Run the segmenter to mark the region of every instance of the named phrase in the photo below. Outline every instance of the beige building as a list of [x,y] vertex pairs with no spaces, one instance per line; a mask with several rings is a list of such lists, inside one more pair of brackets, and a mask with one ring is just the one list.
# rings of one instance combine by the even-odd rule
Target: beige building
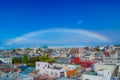
[[83,54],[85,50],[81,48],[71,48],[70,50],[70,54],[73,55],[80,57],[84,56],[83,55],[82,52]]

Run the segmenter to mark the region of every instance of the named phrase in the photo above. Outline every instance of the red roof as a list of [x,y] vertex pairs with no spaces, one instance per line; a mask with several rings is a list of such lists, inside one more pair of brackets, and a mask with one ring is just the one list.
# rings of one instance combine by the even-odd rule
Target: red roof
[[110,58],[110,55],[108,51],[104,52],[104,54],[107,58],[109,56]]
[[73,58],[72,60],[71,58],[71,63],[80,64],[82,68],[83,67],[85,68],[92,67],[92,64],[96,63],[95,62],[88,60],[82,60],[79,58]]

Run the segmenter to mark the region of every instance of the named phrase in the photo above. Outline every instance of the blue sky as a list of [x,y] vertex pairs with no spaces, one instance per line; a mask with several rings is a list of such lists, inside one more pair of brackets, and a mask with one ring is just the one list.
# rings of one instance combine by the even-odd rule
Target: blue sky
[[[57,39],[61,39],[62,38],[64,41],[64,37],[67,37],[62,35],[62,31],[58,33],[59,32],[55,32],[55,29],[61,29],[59,30],[68,29],[66,30],[68,31],[63,34],[68,34],[67,32],[69,32],[72,30],[84,30],[89,31],[95,34],[99,35],[108,39],[110,41],[106,42],[101,41],[101,44],[119,44],[120,42],[120,16],[120,1],[118,0],[0,0],[0,43],[1,47],[6,47],[6,45],[9,42],[19,37],[23,37],[24,35],[38,31],[40,32],[44,30],[48,31],[47,34],[39,35],[35,36],[37,37],[32,37],[32,40],[44,40],[53,41],[51,44],[54,45],[57,43],[52,43],[55,41],[50,38],[55,39],[60,33],[60,37],[57,37]],[[17,47],[21,45],[21,48],[23,45],[26,46],[30,43],[24,44],[19,44],[19,45],[13,42],[11,45],[7,45],[7,46],[11,47],[12,46]],[[72,35],[72,37],[79,37],[81,34],[75,34],[79,36],[75,36],[69,33],[69,36]],[[72,39],[71,37],[72,43],[73,46],[76,40]],[[41,42],[35,43],[33,41],[31,42],[35,45],[39,44],[37,43],[41,44]],[[45,40],[44,38],[41,39],[41,36],[47,36]],[[77,40],[86,39],[84,37],[80,38]],[[76,43],[75,44],[79,45],[83,42],[79,43],[80,42]],[[90,42],[86,43],[90,45],[89,43],[95,40],[91,40]],[[52,28],[53,32],[49,32]],[[69,45],[69,43],[67,43],[63,45]],[[45,44],[46,44],[50,43],[46,41]],[[34,46],[32,44],[28,46]],[[58,34],[58,35],[53,36],[55,35],[53,34]],[[63,43],[57,42],[61,44],[58,45],[60,45]],[[88,39],[92,39],[91,37]],[[23,39],[22,42],[24,41]]]

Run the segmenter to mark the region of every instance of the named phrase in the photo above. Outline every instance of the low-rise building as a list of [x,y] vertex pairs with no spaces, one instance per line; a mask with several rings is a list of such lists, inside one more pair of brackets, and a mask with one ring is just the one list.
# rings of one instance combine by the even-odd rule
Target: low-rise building
[[15,72],[13,73],[1,73],[0,80],[34,80],[32,76],[27,75]]
[[[95,65],[94,63],[94,70],[92,71],[86,71],[82,76],[82,80],[94,80],[92,79],[97,80],[114,80],[116,78],[118,77],[114,76],[115,72],[117,67],[113,65],[109,65],[96,63]],[[118,79],[116,79],[116,80],[117,80]],[[114,79],[113,79],[113,78],[114,78]]]
[[0,61],[4,62],[5,63],[12,63],[12,59],[13,58],[9,57],[0,56]]
[[64,64],[55,63],[51,64],[44,62],[36,62],[36,70],[40,71],[38,73],[38,74],[45,75],[49,75],[51,77],[57,77],[55,78],[62,77],[69,77],[74,74],[79,73],[80,73],[80,66],[78,65]]
[[114,49],[107,49],[103,54],[103,60],[104,62],[113,63],[117,63],[115,62],[119,63],[120,61],[120,50]]
[[75,80],[75,79],[63,77],[61,77],[56,79],[54,80]]
[[81,54],[84,53],[85,50],[82,48],[70,48],[70,54],[78,57],[81,57],[85,54]]

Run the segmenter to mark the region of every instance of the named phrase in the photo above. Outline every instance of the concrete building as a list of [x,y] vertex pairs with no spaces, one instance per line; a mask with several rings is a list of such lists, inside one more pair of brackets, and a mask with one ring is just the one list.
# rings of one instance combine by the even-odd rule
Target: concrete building
[[44,62],[36,62],[36,70],[40,71],[38,73],[38,74],[45,75],[49,75],[51,77],[57,77],[55,78],[62,77],[69,77],[74,74],[76,73],[80,73],[80,66],[78,65],[64,64],[55,63],[51,64]]
[[1,61],[5,63],[12,63],[12,58],[8,57],[6,57],[0,56],[0,61]]
[[[1,73],[0,80],[34,80],[33,77],[32,77],[28,75],[23,74],[14,72],[15,73],[11,73],[5,74],[7,73]],[[7,76],[7,77],[6,78],[6,76]]]
[[77,56],[78,57],[82,57],[84,55],[82,54],[84,51],[84,49],[80,48],[70,48],[70,54],[73,55]]
[[103,54],[103,60],[104,62],[113,63],[117,63],[115,62],[119,63],[120,61],[120,50],[113,48],[115,49],[108,48],[108,50],[107,48]]
[[[96,80],[117,80],[119,79],[115,76],[114,75],[116,71],[117,67],[113,65],[109,65],[97,63],[95,64],[94,65],[94,71],[86,71],[82,76],[82,80],[94,80],[92,79]],[[114,78],[115,79],[113,79],[113,78]]]

